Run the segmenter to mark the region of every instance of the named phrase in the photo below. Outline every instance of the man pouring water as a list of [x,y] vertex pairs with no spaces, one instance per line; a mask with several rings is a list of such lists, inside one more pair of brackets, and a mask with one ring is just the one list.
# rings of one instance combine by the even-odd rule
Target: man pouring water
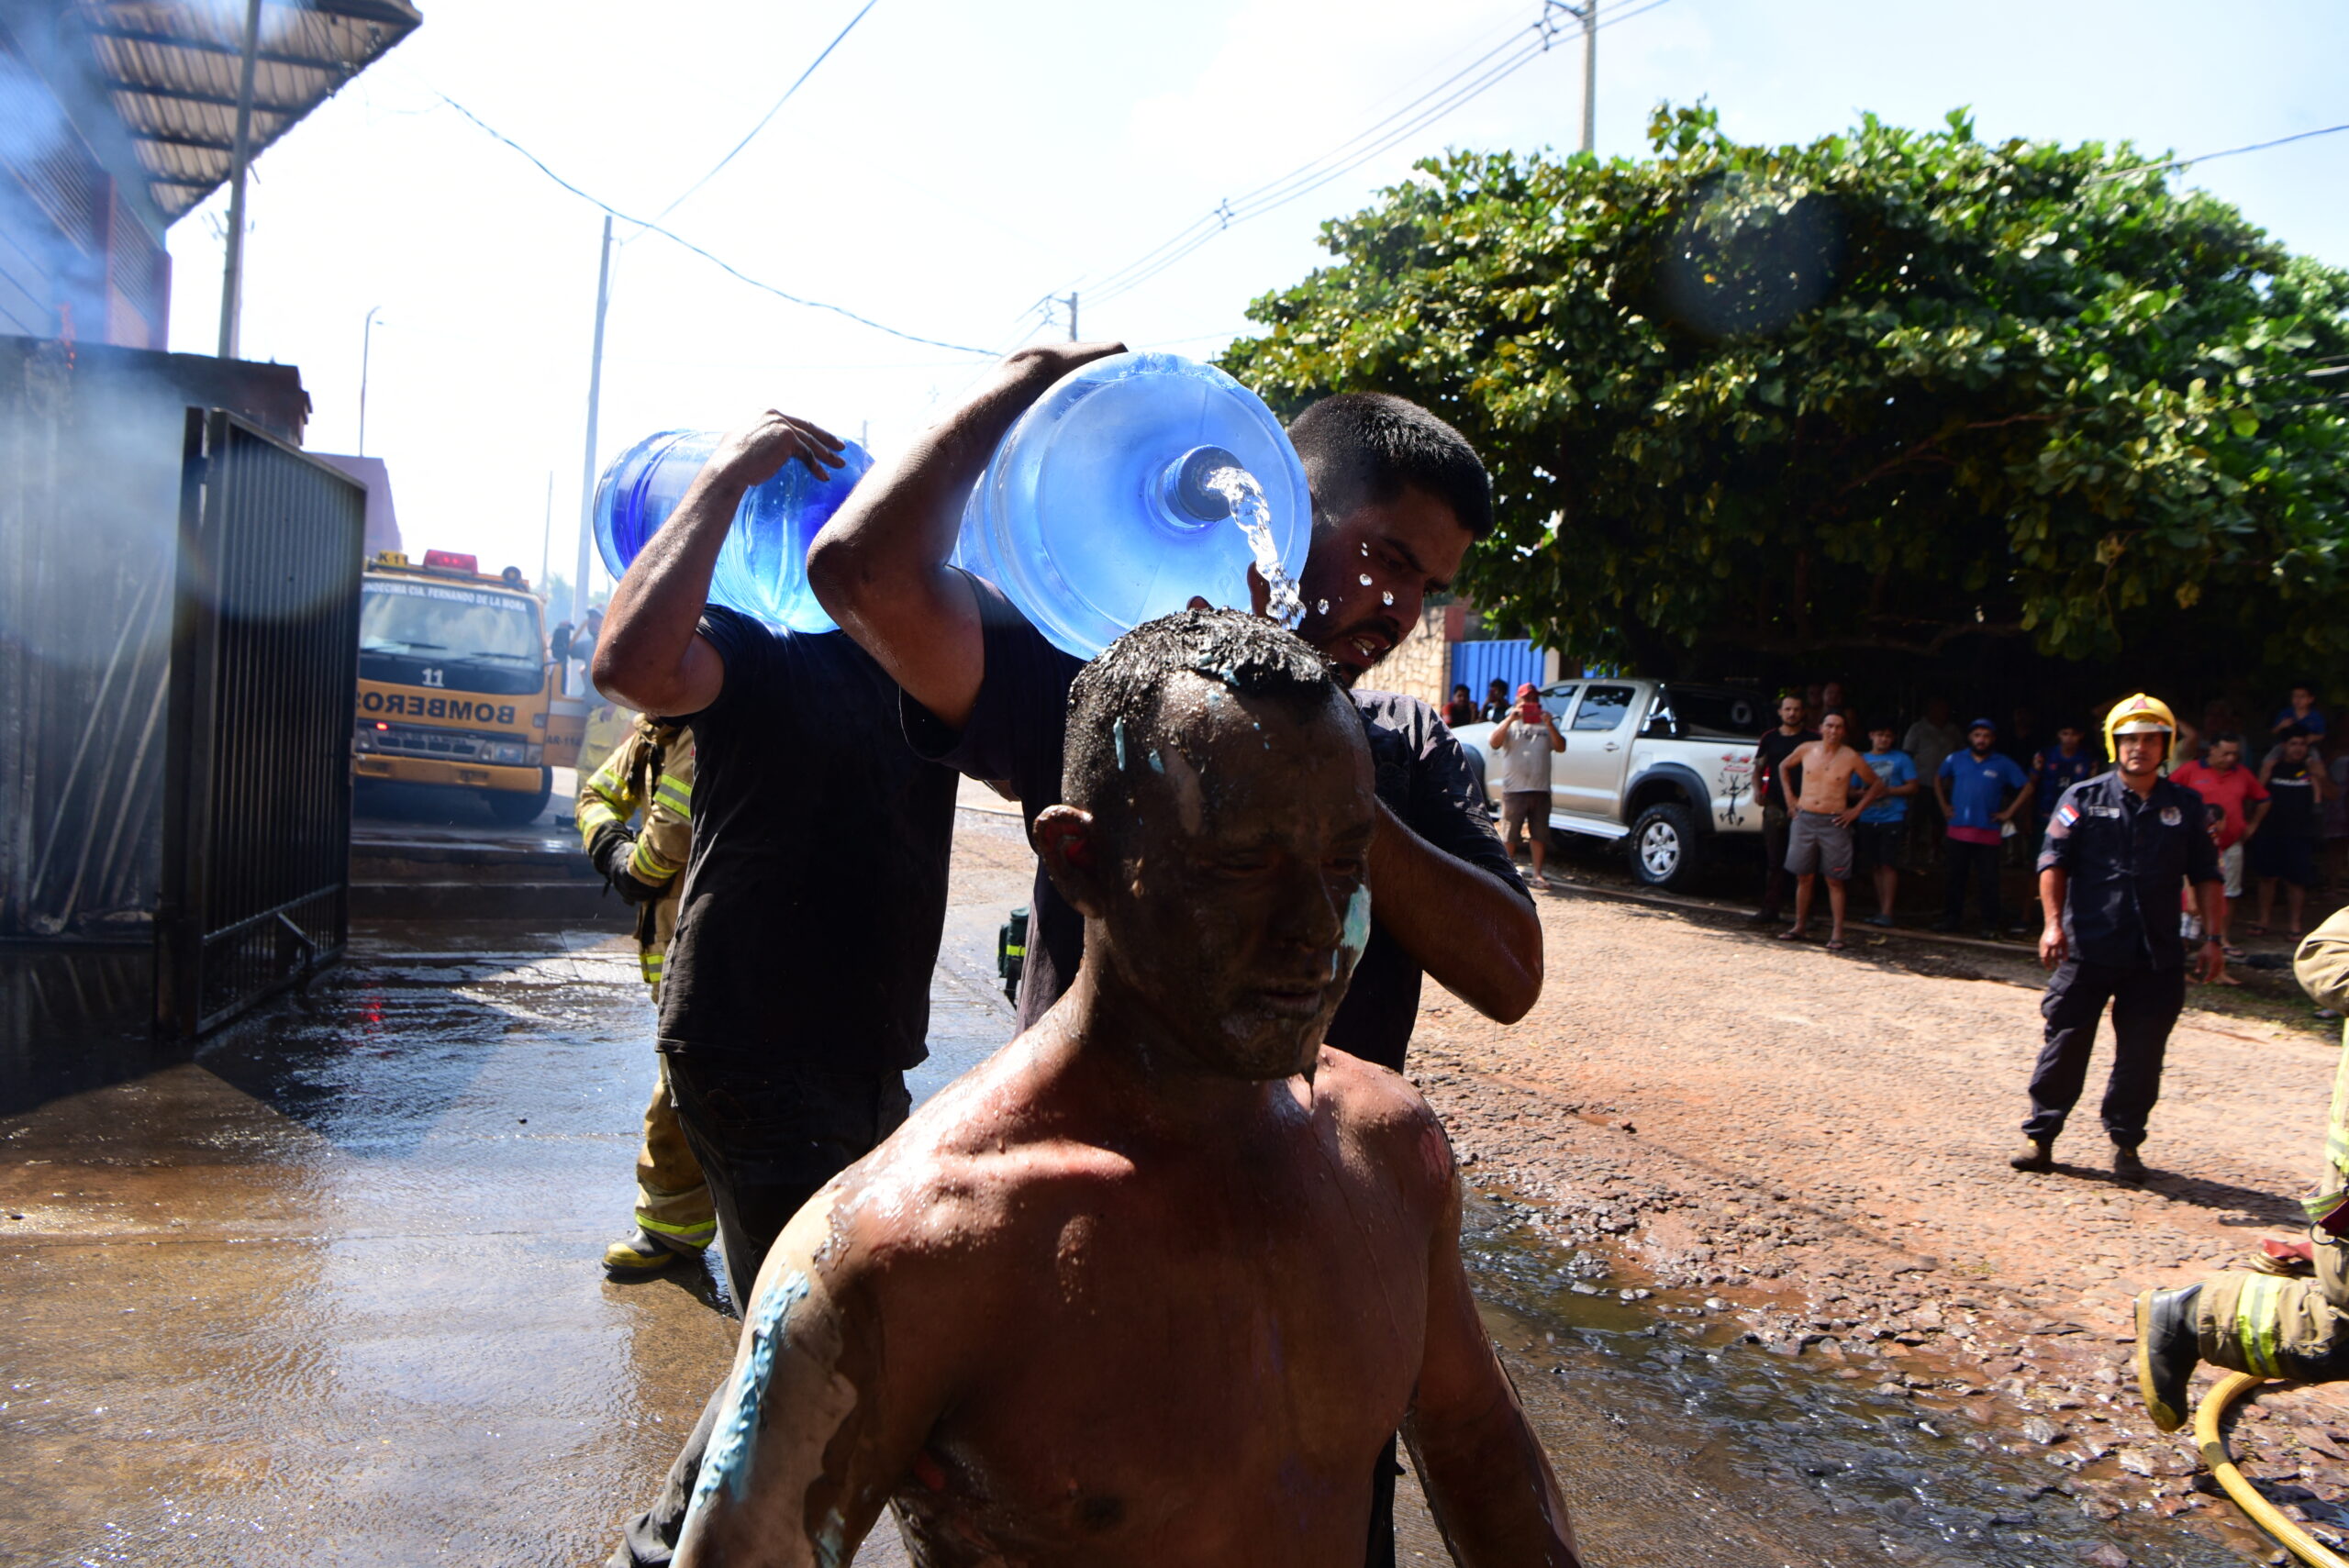
[[[1330,662],[1364,723],[1375,765],[1375,831],[1366,862],[1373,925],[1349,988],[1324,1038],[1334,1049],[1400,1072],[1426,973],[1486,1015],[1507,1024],[1523,1016],[1538,998],[1542,978],[1542,929],[1530,897],[1500,844],[1461,748],[1429,704],[1357,685],[1416,626],[1425,594],[1447,586],[1471,544],[1492,527],[1490,487],[1480,460],[1456,430],[1418,406],[1383,395],[1339,395],[1308,406],[1288,428],[1311,491],[1312,533],[1298,583],[1305,612],[1297,634]],[[907,737],[918,751],[978,778],[1010,782],[1032,834],[1040,814],[1060,802],[1069,687],[1084,662],[1051,643],[994,585],[951,564],[965,498],[1013,422],[1068,373],[1121,350],[1111,344],[1025,349],[895,462],[876,466],[818,537],[807,559],[811,582],[825,608],[903,687]],[[1085,923],[1050,879],[1039,872],[1019,1011],[1021,1027],[1032,1026],[1066,990],[1082,959]],[[1377,1468],[1371,1561],[1392,1562],[1391,1499],[1395,1465]],[[1268,607],[1270,586],[1254,578],[1255,610]]]

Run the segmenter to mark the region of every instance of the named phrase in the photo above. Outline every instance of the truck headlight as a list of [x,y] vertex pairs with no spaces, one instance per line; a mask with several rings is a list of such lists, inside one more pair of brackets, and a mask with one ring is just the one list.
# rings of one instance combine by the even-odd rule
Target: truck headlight
[[520,742],[495,742],[489,747],[490,760],[496,763],[518,765],[524,762],[526,747]]
[[353,751],[362,753],[374,751],[373,730],[369,727],[363,725],[354,729]]
[[524,747],[524,761],[526,765],[541,765],[543,761],[543,746],[540,744],[529,744]]

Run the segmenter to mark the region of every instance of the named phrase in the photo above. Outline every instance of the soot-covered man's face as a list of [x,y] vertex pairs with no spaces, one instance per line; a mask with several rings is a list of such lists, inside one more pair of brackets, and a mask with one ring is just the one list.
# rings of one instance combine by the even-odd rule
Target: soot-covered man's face
[[1138,783],[1102,917],[1113,963],[1122,982],[1153,1003],[1190,1054],[1208,1067],[1253,1080],[1290,1076],[1309,1067],[1367,938],[1370,919],[1365,860],[1375,822],[1371,765],[1359,718],[1338,698],[1302,720],[1279,705],[1242,698],[1204,680],[1187,679],[1167,695],[1160,740],[1133,760]]

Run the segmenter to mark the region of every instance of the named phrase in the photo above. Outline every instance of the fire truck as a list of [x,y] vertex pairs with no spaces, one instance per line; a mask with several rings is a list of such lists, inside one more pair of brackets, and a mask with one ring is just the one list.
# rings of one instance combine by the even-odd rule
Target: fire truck
[[588,705],[564,692],[565,666],[550,654],[540,603],[514,568],[498,576],[482,574],[473,555],[430,550],[417,565],[397,550],[379,553],[363,567],[353,768],[356,779],[461,791],[478,796],[498,821],[518,825],[536,821],[549,804],[554,766],[576,767]]

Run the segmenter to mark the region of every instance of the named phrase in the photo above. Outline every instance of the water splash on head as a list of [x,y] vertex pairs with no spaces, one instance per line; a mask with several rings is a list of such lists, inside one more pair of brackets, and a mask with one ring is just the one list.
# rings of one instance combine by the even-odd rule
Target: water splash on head
[[1260,484],[1247,470],[1234,465],[1216,468],[1203,480],[1207,488],[1224,497],[1230,506],[1231,515],[1249,541],[1259,572],[1268,588],[1267,614],[1283,629],[1295,632],[1303,620],[1304,609],[1298,589],[1281,561],[1273,535],[1270,507]]

